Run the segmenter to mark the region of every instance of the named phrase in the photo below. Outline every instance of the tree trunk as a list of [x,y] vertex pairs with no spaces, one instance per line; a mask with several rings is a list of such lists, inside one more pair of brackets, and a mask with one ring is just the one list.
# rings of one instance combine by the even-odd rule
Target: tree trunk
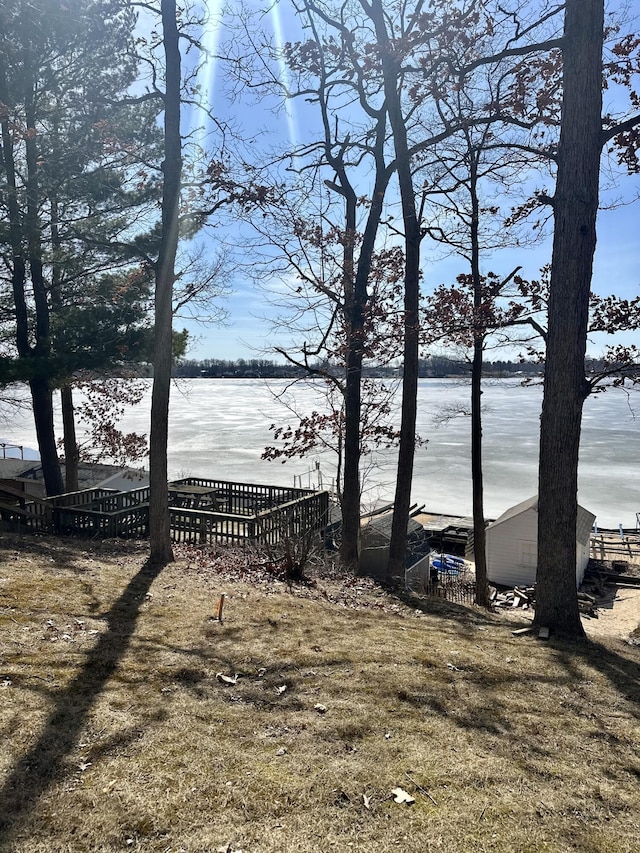
[[[5,173],[6,190],[6,201],[8,213],[9,237],[11,245],[12,291],[15,310],[16,338],[16,347],[19,357],[28,357],[31,353],[28,329],[28,312],[25,293],[26,271],[21,215],[18,200],[13,143],[13,132],[9,119],[9,111],[0,111],[0,122],[2,137],[1,155]],[[4,59],[0,51],[0,102],[10,104]]]
[[64,489],[55,439],[52,392],[49,375],[51,351],[50,326],[50,308],[42,258],[40,213],[39,170],[39,155],[37,141],[34,93],[35,82],[31,77],[31,47],[25,49],[24,62],[26,83],[25,88],[25,117],[27,128],[25,144],[27,175],[26,184],[26,214],[24,218],[24,226],[28,255],[29,268],[35,309],[35,343],[31,351],[33,358],[33,377],[30,382],[35,423],[46,491],[49,496],[62,493]]
[[61,401],[63,428],[63,436],[65,459],[65,492],[74,492],[79,490],[78,472],[79,468],[79,450],[76,437],[75,422],[72,388],[71,384],[64,384],[61,389]]
[[566,0],[563,48],[563,102],[556,188],[553,204],[555,224],[550,284],[548,330],[540,445],[537,588],[536,622],[558,633],[578,638],[584,634],[579,613],[576,584],[577,479],[582,409],[588,390],[584,369],[592,266],[596,243],[596,226],[601,148],[602,66],[604,0]]
[[392,527],[387,574],[390,580],[404,582],[407,538],[415,448],[415,433],[417,410],[419,339],[420,248],[421,236],[415,201],[415,195],[408,144],[406,124],[403,113],[397,64],[390,46],[381,0],[373,0],[368,10],[375,28],[377,41],[380,48],[385,97],[395,148],[397,172],[401,198],[405,245],[403,372],[400,437]]
[[172,355],[172,300],[178,237],[178,220],[182,164],[180,126],[181,86],[181,64],[175,0],[162,0],[161,9],[166,70],[165,113],[164,118],[165,154],[163,169],[162,230],[159,256],[156,268],[154,341],[154,373],[152,395],[150,440],[150,561],[160,566],[173,561],[168,500],[167,467],[168,424]]
[[53,403],[53,396],[47,378],[38,376],[31,378],[29,382],[32,400],[32,405],[46,491],[47,495],[50,496],[63,493],[64,489],[57,453],[54,428]]
[[347,350],[344,399],[345,413],[344,438],[344,477],[341,502],[342,520],[340,555],[343,565],[348,568],[357,568],[359,559],[360,533],[360,432],[364,318],[364,310],[366,299],[366,286],[364,296],[361,289],[357,287],[354,256],[355,252],[356,214],[357,198],[345,174],[340,174],[342,190],[345,201],[345,242],[343,254],[343,282],[346,326],[347,330]]
[[482,432],[481,398],[482,390],[483,346],[481,339],[475,339],[474,344],[471,385],[471,454],[472,476],[472,502],[475,570],[476,580],[476,604],[489,608],[489,594],[487,576],[486,547],[486,528],[484,514],[483,491]]
[[[360,512],[361,490],[360,468],[361,446],[362,372],[365,341],[365,316],[369,296],[367,288],[375,245],[383,210],[384,198],[392,172],[384,166],[384,145],[386,120],[384,112],[378,119],[375,144],[376,162],[376,177],[371,199],[371,205],[361,241],[350,304],[345,299],[345,305],[350,333],[345,386],[345,448],[343,505],[343,535],[341,549],[341,560],[347,566],[358,566],[360,551]],[[355,237],[356,213],[356,198],[354,193],[352,219]],[[349,500],[344,501],[349,482]],[[350,465],[347,475],[347,461]]]
[[361,451],[360,436],[362,363],[362,318],[359,324],[359,329],[351,325],[349,334],[345,384],[344,475],[341,506],[342,516],[342,525],[340,549],[341,564],[348,568],[358,568],[360,545],[360,502],[361,494],[360,471],[360,455]]
[[486,539],[483,497],[482,424],[482,413],[481,408],[483,361],[485,331],[483,318],[481,314],[484,297],[480,267],[480,255],[479,232],[480,214],[478,192],[478,152],[470,150],[470,188],[472,212],[471,223],[471,266],[474,310],[473,351],[471,386],[471,455],[472,477],[472,502],[475,570],[476,578],[476,604],[489,608],[489,595],[487,579],[486,546]]

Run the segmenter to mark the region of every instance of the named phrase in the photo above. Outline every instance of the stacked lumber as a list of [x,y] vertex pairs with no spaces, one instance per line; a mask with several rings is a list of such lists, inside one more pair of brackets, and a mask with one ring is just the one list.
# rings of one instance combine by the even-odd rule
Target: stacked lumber
[[[514,609],[519,608],[525,610],[535,607],[535,587],[515,587],[510,590],[499,591],[494,587],[490,587],[490,600],[493,607],[503,609],[510,608]],[[578,601],[580,612],[593,618],[597,618],[597,609],[596,598],[592,595],[585,592],[578,592]]]
[[512,590],[500,591],[493,587],[490,587],[490,601],[494,607],[503,608],[517,608],[528,609],[533,606],[535,599],[535,587],[516,587]]

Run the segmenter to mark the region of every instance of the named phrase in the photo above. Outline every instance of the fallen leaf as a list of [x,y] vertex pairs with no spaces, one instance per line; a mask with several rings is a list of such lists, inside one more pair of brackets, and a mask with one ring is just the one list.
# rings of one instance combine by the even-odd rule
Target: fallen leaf
[[409,805],[415,803],[415,798],[410,795],[403,789],[398,787],[392,790],[393,799],[396,803]]
[[287,750],[285,747],[282,747],[276,751],[276,756],[282,756],[287,754]]
[[370,797],[363,793],[362,796],[364,808],[368,810],[371,810],[371,799]]
[[225,684],[233,685],[237,684],[238,678],[237,674],[234,674],[234,676],[228,676],[222,673],[221,671],[216,674],[217,681],[218,680]]

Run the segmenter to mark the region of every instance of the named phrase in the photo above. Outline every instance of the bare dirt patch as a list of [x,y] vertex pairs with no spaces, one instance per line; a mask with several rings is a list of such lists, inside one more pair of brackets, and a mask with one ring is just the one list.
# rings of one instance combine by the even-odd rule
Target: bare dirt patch
[[[582,614],[582,623],[588,637],[595,639],[605,639],[628,641],[640,636],[640,589],[635,589],[620,587],[613,584],[605,584],[601,594],[596,597],[593,616]],[[522,624],[533,621],[535,611],[530,608],[526,610],[519,608],[513,609],[508,608],[496,610],[496,616],[509,624]]]
[[625,639],[632,635],[640,626],[640,590],[609,585],[605,587],[605,595],[598,598],[597,603],[597,618],[583,617],[583,623],[588,636],[597,637],[607,637]]

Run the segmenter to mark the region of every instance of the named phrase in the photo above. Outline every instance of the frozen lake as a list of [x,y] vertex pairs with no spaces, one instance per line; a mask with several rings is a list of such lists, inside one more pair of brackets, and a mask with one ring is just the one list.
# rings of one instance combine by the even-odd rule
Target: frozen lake
[[[272,443],[269,424],[285,424],[293,421],[276,397],[291,384],[284,380],[226,379],[180,380],[172,389],[168,460],[170,477],[191,475],[232,480],[291,485],[295,476],[302,476],[319,461],[326,482],[334,475],[334,461],[330,453],[318,453],[305,460],[271,462],[260,459],[264,447]],[[579,502],[596,514],[601,527],[634,526],[640,510],[640,418],[634,419],[632,407],[637,406],[640,414],[640,395],[611,391],[586,400],[584,414],[580,461]],[[510,506],[536,493],[539,420],[542,388],[521,386],[516,379],[486,381],[484,395],[484,432],[485,508],[487,517],[496,517]],[[429,510],[470,515],[471,503],[469,418],[460,417],[437,426],[433,417],[454,403],[469,404],[469,386],[453,380],[423,379],[419,387],[418,433],[429,442],[417,450],[412,498]],[[371,502],[393,498],[394,453],[379,454],[365,479],[365,500]],[[35,429],[29,412],[0,421],[2,441],[36,447]],[[323,407],[317,384],[292,386],[297,411],[307,412]],[[149,397],[137,409],[128,409],[123,426],[127,429],[148,433]]]

